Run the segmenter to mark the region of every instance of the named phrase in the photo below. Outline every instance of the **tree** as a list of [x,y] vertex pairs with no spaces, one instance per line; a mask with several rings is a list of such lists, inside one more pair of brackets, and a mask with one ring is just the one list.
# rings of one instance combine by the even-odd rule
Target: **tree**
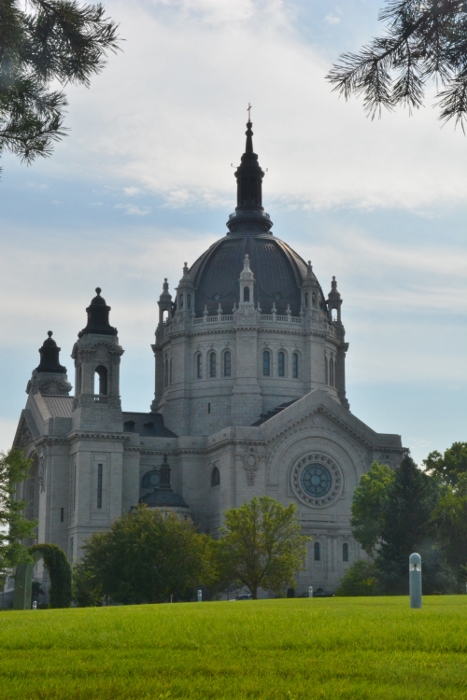
[[437,451],[431,452],[423,462],[428,473],[441,476],[443,482],[454,486],[457,482],[460,476],[467,473],[467,442],[454,442],[451,447],[446,450],[443,455]]
[[335,595],[342,596],[363,596],[376,595],[379,593],[378,586],[378,573],[375,562],[371,561],[358,560],[349,567],[340,582]]
[[334,86],[335,90],[348,99],[352,94],[364,96],[364,109],[373,120],[377,113],[380,117],[382,107],[392,110],[397,105],[407,106],[410,112],[422,105],[427,80],[435,78],[443,86],[436,96],[440,109],[440,118],[445,122],[451,119],[464,130],[467,114],[467,3],[463,0],[387,0],[385,8],[380,12],[379,19],[387,24],[386,35],[372,40],[357,53],[342,54],[338,63],[334,65],[327,78]]
[[107,52],[118,49],[117,24],[105,17],[105,11],[102,5],[79,4],[76,0],[29,0],[21,10],[19,0],[0,0],[0,154],[8,150],[30,164],[36,156],[49,156],[53,148],[52,144],[62,138],[66,132],[63,127],[64,109],[67,104],[65,94],[59,90],[51,89],[51,84],[56,81],[61,84],[72,83],[89,85],[91,77],[102,70]]
[[353,536],[369,556],[373,556],[377,543],[380,538],[383,527],[383,503],[387,497],[388,489],[394,478],[395,472],[388,466],[374,461],[368,473],[364,474],[354,492],[352,507],[352,516],[351,523]]
[[175,515],[153,511],[145,507],[138,508],[116,520],[109,531],[92,535],[83,547],[84,557],[75,571],[79,585],[74,586],[78,602],[92,604],[107,596],[117,603],[157,603],[167,601],[172,594],[176,599],[191,599],[194,590],[202,581],[209,542],[207,536],[199,534],[191,522],[179,520]]
[[448,486],[447,491],[442,495],[438,504],[433,513],[433,521],[437,527],[437,535],[442,546],[444,555],[448,563],[452,568],[459,584],[464,584],[467,576],[467,473],[458,474],[455,486]]
[[259,587],[270,589],[279,594],[287,587],[293,587],[295,583],[295,573],[303,568],[306,553],[305,544],[311,539],[301,534],[301,528],[296,516],[296,507],[293,503],[286,507],[269,497],[254,498],[240,507],[228,510],[224,513],[225,523],[221,531],[220,550],[221,568],[228,573],[228,578],[248,587],[255,600]]
[[36,521],[27,520],[22,513],[28,502],[16,499],[17,485],[29,477],[30,461],[25,459],[23,453],[19,450],[15,449],[6,454],[0,452],[0,576],[4,578],[8,569],[12,568],[21,562],[30,561],[30,555],[27,547],[21,541],[32,536],[37,525]]
[[403,459],[390,486],[382,507],[381,543],[377,559],[377,564],[384,591],[388,593],[404,593],[408,591],[408,561],[411,553],[417,552],[422,555],[424,575],[423,573],[424,591],[441,592],[440,588],[447,584],[443,572],[444,565],[436,540],[436,534],[432,519],[432,513],[438,501],[439,494],[437,481],[419,469],[408,453]]

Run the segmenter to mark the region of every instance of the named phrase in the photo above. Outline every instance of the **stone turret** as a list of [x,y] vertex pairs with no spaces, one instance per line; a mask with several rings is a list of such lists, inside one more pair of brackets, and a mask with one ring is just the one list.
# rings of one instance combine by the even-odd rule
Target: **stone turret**
[[48,331],[48,337],[39,349],[40,357],[40,364],[33,370],[31,379],[28,383],[26,393],[35,393],[39,392],[43,395],[57,395],[68,396],[71,389],[71,385],[68,381],[65,367],[60,364],[59,359],[60,348],[52,337],[52,331]]
[[88,322],[85,328],[78,333],[78,339],[73,348],[72,357],[75,361],[76,376],[75,381],[75,398],[73,404],[73,427],[77,429],[97,429],[109,431],[122,430],[122,422],[119,386],[119,374],[120,358],[124,351],[119,344],[116,328],[112,327],[109,322],[110,308],[101,296],[101,288],[96,288],[97,295],[86,310],[88,315]]

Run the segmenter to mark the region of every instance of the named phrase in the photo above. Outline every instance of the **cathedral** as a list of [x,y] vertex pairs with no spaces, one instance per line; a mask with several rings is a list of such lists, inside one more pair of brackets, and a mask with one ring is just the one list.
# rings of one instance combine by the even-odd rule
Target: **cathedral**
[[350,523],[353,490],[374,459],[398,467],[403,454],[400,435],[376,433],[351,413],[346,395],[345,360],[348,349],[342,317],[342,300],[334,277],[327,297],[310,264],[271,232],[273,222],[262,206],[263,173],[253,148],[251,121],[247,124],[245,152],[236,171],[237,205],[227,222],[227,232],[190,266],[185,262],[181,279],[171,294],[166,278],[159,299],[159,321],[152,346],[155,362],[155,391],[149,412],[126,412],[122,406],[119,387],[120,362],[124,351],[100,287],[87,308],[87,323],[78,334],[71,356],[74,362],[74,395],[51,331],[40,349],[40,360],[27,386],[27,397],[14,442],[33,461],[29,480],[20,485],[19,497],[28,501],[27,515],[38,520],[37,541],[59,544],[73,562],[79,560],[84,542],[93,533],[108,529],[114,520],[139,503],[174,512],[181,518],[191,518],[203,532],[215,534],[222,522],[223,512],[259,496],[268,495],[287,505],[293,501],[304,533],[310,536],[304,570],[299,573],[296,595],[306,594],[309,585],[332,593],[350,564],[362,556],[358,543],[352,538]]

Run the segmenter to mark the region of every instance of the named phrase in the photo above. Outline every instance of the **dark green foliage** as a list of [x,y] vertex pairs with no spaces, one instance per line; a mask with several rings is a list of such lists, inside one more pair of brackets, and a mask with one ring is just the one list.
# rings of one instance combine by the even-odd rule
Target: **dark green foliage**
[[394,479],[388,488],[387,497],[384,502],[382,512],[381,544],[377,559],[377,564],[383,591],[389,593],[408,593],[408,560],[411,553],[416,552],[422,555],[423,577],[423,588],[425,593],[437,592],[444,566],[436,541],[436,534],[431,516],[439,498],[439,490],[437,482],[419,469],[408,454],[402,461],[400,467],[396,470]]
[[285,508],[273,498],[263,497],[259,499],[255,497],[248,503],[225,512],[225,524],[221,531],[221,537],[219,544],[220,570],[224,572],[225,579],[247,586],[256,600],[258,587],[272,590],[278,594],[283,594],[284,589],[295,586],[295,573],[303,567],[306,552],[305,544],[311,539],[301,534],[301,527],[296,516],[296,506],[292,504]]
[[444,89],[438,91],[437,98],[440,108],[440,118],[444,121],[452,119],[464,129],[467,115],[467,3],[463,0],[386,0],[386,6],[380,13],[379,19],[386,23],[386,32],[384,36],[372,40],[357,53],[344,53],[327,77],[337,91],[348,99],[352,94],[363,95],[365,110],[371,118],[381,114],[381,107],[391,110],[398,105],[408,106],[409,110],[422,106],[426,83],[434,78]]
[[457,483],[459,477],[463,474],[467,474],[467,442],[454,442],[451,447],[446,450],[443,455],[437,451],[431,452],[423,462],[428,473],[440,476],[444,482],[453,486]]
[[438,538],[442,546],[445,557],[455,573],[459,587],[464,591],[467,578],[467,473],[457,475],[456,486],[449,486],[441,498],[433,514],[433,521],[436,525]]
[[361,596],[378,595],[380,592],[378,574],[375,562],[371,560],[358,560],[348,568],[336,591],[336,595],[341,596]]
[[37,559],[39,554],[43,558],[44,564],[48,571],[50,579],[49,600],[49,608],[65,608],[70,606],[72,599],[72,574],[70,565],[66,556],[62,549],[58,545],[44,543],[32,546],[29,550],[32,555]]
[[355,492],[352,507],[352,526],[354,536],[372,559],[367,562],[358,562],[350,567],[339,588],[339,595],[367,595],[371,593],[408,594],[408,561],[411,553],[417,552],[422,556],[423,590],[424,594],[453,592],[457,589],[453,569],[462,577],[462,563],[467,563],[463,558],[467,550],[463,543],[467,537],[467,525],[464,526],[465,538],[460,545],[456,539],[456,529],[462,537],[463,530],[460,522],[467,511],[467,507],[459,496],[456,501],[456,507],[447,512],[448,501],[452,505],[453,493],[441,480],[438,474],[430,475],[420,470],[407,453],[402,461],[400,467],[393,472],[387,467],[374,463],[368,473],[363,476]]
[[16,500],[17,484],[28,478],[31,461],[25,459],[23,453],[19,450],[12,450],[6,455],[0,452],[0,577],[4,578],[7,569],[15,567],[18,563],[30,561],[30,556],[27,547],[22,544],[22,540],[31,537],[35,530],[37,523],[24,518],[23,511],[28,502]]
[[191,522],[179,520],[175,515],[153,511],[145,507],[138,507],[133,511],[116,520],[109,531],[92,535],[83,547],[84,557],[76,569],[75,598],[80,605],[94,605],[106,598],[122,604],[157,603],[169,600],[171,596],[176,600],[190,600],[203,579],[209,558],[209,538],[198,533]]
[[353,535],[368,555],[372,556],[375,548],[380,537],[383,526],[383,504],[387,496],[388,488],[394,478],[394,472],[389,466],[380,464],[375,461],[371,466],[369,472],[363,475],[354,493],[352,505],[352,516],[351,523]]
[[117,50],[116,24],[105,17],[105,11],[102,5],[81,4],[75,0],[30,0],[26,4],[16,0],[0,0],[0,154],[7,149],[29,163],[37,156],[50,156],[53,144],[66,134],[63,127],[64,109],[68,101],[62,91],[49,89],[53,80],[63,85],[69,82],[89,85],[91,76],[100,72],[105,64],[105,52]]

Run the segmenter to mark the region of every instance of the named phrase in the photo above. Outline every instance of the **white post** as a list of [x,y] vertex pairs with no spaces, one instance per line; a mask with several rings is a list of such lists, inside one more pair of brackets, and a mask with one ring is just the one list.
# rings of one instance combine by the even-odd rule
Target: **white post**
[[410,600],[410,608],[422,608],[422,567],[421,556],[417,553],[412,553],[409,558],[409,578]]
[[313,596],[313,587],[311,586],[309,586],[308,591],[309,598],[312,598]]
[[197,600],[198,602],[202,602],[202,591],[200,588],[197,592]]

